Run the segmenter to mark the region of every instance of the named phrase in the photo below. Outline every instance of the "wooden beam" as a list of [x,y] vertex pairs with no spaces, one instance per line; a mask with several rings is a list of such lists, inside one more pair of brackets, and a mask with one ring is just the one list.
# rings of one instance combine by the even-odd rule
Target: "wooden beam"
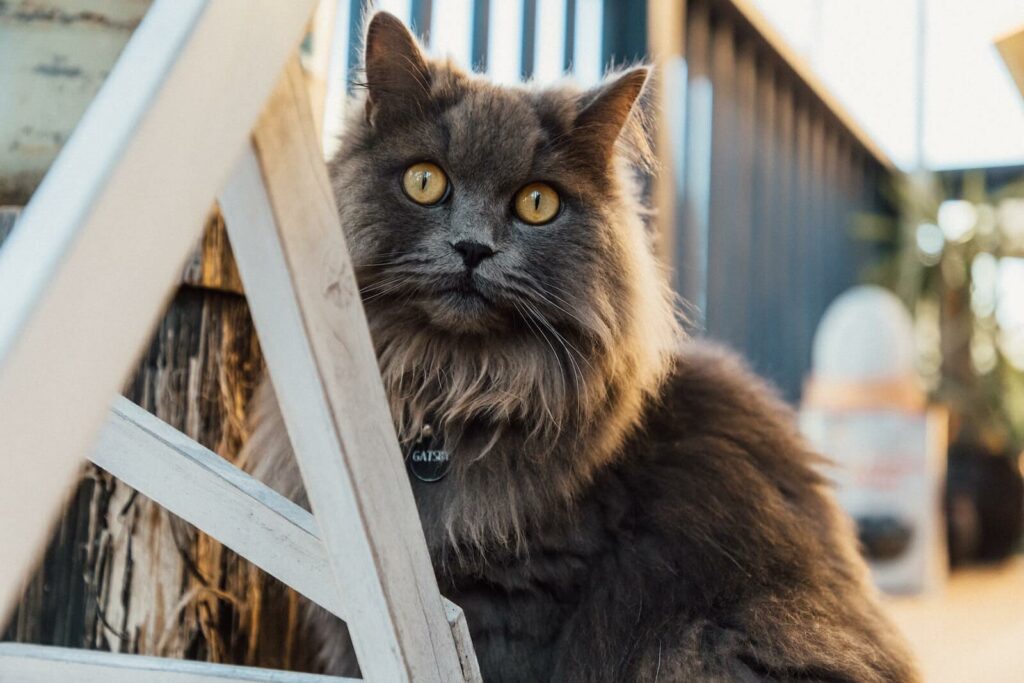
[[0,680],[22,683],[51,683],[62,680],[78,683],[224,683],[228,681],[246,681],[254,683],[353,683],[357,680],[312,674],[155,657],[15,643],[0,643]]
[[[229,463],[215,453],[123,397],[119,397],[113,404],[90,460],[119,479],[231,549],[236,553],[342,619],[346,619],[345,600],[348,594],[335,591],[329,562],[312,514]],[[477,666],[463,611],[449,600],[443,600],[446,618],[455,640],[464,669],[475,670]]]
[[392,423],[352,268],[312,119],[300,69],[295,62],[287,70],[254,133],[254,148],[245,150],[220,200],[268,366],[339,591],[345,590],[350,629],[362,671],[370,679],[385,681],[452,681],[473,673],[463,671],[445,615]]
[[7,612],[44,541],[52,520],[104,418],[108,402],[118,391],[173,285],[206,214],[290,52],[295,49],[313,5],[313,0],[157,0],[135,33],[99,93],[34,196],[0,254],[0,437],[4,449],[5,478],[0,485],[0,547],[5,555],[0,567],[0,618]]
[[292,588],[339,617],[345,619],[344,595],[335,590],[325,551],[312,515],[308,512],[129,400],[119,396],[114,403],[95,447],[89,457],[94,463]]

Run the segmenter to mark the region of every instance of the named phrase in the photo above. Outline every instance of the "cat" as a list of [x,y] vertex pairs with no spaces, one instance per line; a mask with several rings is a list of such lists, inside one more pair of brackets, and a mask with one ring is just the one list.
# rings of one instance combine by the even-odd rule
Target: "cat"
[[[650,73],[644,65],[625,70],[586,92],[566,83],[544,89],[494,85],[445,61],[428,59],[401,21],[381,11],[370,18],[365,37],[365,92],[350,116],[329,169],[399,439],[407,450],[421,438],[450,457],[444,470],[412,471],[411,481],[441,591],[464,610],[485,681],[917,681],[913,660],[875,602],[849,521],[838,511],[817,457],[797,432],[792,413],[772,390],[729,353],[685,336],[672,294],[653,254],[635,172],[651,157],[640,104]],[[256,475],[305,505],[302,485],[269,384],[261,388],[246,457]],[[309,620],[329,673],[351,674],[357,671],[344,626],[315,610]]]

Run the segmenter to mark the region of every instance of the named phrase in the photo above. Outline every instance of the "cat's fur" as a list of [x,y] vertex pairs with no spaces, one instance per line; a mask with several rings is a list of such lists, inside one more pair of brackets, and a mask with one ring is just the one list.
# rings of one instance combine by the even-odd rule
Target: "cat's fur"
[[[796,431],[792,415],[768,388],[731,356],[700,343],[683,340],[669,293],[652,257],[629,168],[646,151],[635,105],[648,77],[644,68],[625,71],[593,91],[499,87],[425,57],[400,22],[383,12],[371,20],[366,41],[366,100],[349,122],[330,170],[393,414],[403,443],[413,440],[426,420],[442,430],[454,465],[441,483],[412,482],[441,591],[464,609],[486,681],[916,681],[907,652],[874,603],[849,527],[818,472],[821,464]],[[256,473],[301,501],[301,484],[271,391],[264,388],[248,453]],[[563,212],[548,226],[530,226],[516,220],[510,209],[515,190],[541,179],[560,192]],[[400,175],[409,165],[428,159],[449,175],[452,194],[435,208],[416,205],[403,195]],[[322,615],[313,620],[330,671],[351,672],[352,661],[343,627]],[[467,239],[488,244],[497,252],[469,275],[451,244]]]

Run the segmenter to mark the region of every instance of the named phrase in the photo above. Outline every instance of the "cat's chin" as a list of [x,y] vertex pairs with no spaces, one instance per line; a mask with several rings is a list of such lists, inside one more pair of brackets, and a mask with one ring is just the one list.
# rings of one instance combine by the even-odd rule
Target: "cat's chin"
[[442,331],[450,333],[482,335],[498,331],[507,326],[507,320],[500,310],[494,303],[479,292],[459,289],[440,291],[428,300],[419,301],[419,306],[431,325]]

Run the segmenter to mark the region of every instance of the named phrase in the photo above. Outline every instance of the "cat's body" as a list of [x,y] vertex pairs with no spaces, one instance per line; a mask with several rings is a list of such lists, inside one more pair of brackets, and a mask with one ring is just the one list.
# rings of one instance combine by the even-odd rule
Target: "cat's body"
[[[567,88],[543,92],[502,88],[471,79],[446,64],[428,63],[398,21],[381,13],[370,24],[367,40],[368,97],[364,114],[352,120],[331,170],[387,392],[402,442],[410,445],[429,422],[451,455],[451,472],[439,482],[411,481],[442,593],[463,608],[486,681],[916,681],[909,658],[872,598],[851,531],[818,472],[821,463],[798,436],[789,410],[728,354],[683,339],[649,246],[620,153],[647,72],[635,69],[586,94]],[[262,392],[248,454],[255,473],[301,501],[301,484],[270,390]],[[331,672],[351,674],[353,662],[343,626],[320,613],[311,622]],[[524,191],[540,183],[547,189],[534,191],[525,209],[517,205]],[[428,161],[431,175],[409,175]],[[530,214],[558,201],[555,212]]]
[[[545,517],[526,524],[518,545],[499,545],[453,557],[444,529],[446,488],[456,480],[427,483],[413,481],[442,593],[464,609],[485,681],[714,681],[809,681],[862,683],[916,680],[906,651],[869,596],[865,569],[854,548],[848,520],[839,513],[818,471],[822,465],[795,431],[791,413],[773,393],[729,355],[703,344],[691,343],[680,354],[660,399],[650,404],[639,430],[628,439],[614,463],[600,471],[572,504],[545,509]],[[354,674],[354,661],[342,625],[322,612],[313,618],[331,671]],[[298,475],[289,459],[269,478],[295,486],[291,492],[300,496]],[[511,490],[537,481],[537,473],[512,471]]]

